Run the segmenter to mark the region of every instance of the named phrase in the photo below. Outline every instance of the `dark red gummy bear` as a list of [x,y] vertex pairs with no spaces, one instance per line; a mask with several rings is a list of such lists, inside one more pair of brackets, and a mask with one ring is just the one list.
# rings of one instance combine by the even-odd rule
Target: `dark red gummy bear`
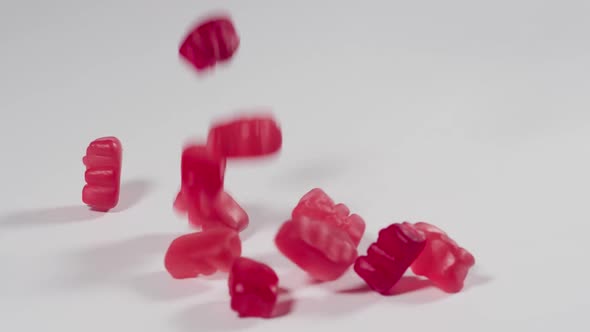
[[292,212],[292,219],[298,219],[304,216],[316,220],[330,223],[342,229],[348,233],[355,246],[358,246],[365,230],[365,222],[358,214],[351,214],[347,206],[341,203],[337,204],[321,189],[315,188],[310,191],[302,197],[297,205]]
[[175,209],[182,213],[187,213],[191,224],[207,229],[225,226],[240,231],[246,228],[249,221],[248,216],[238,203],[227,193],[223,191],[224,176],[226,165],[226,160],[205,146],[201,145],[189,145],[183,151],[181,163],[181,188],[174,202]]
[[103,137],[92,141],[87,148],[86,154],[83,158],[83,162],[86,168],[85,175],[85,180],[87,184],[83,187],[82,198],[83,202],[88,205],[93,209],[99,211],[107,211],[113,208],[117,205],[119,199],[120,185],[120,178],[122,163],[122,149],[120,141],[115,137]]
[[338,279],[352,265],[357,256],[357,247],[350,237],[347,232],[332,223],[316,220],[303,216],[287,221],[282,225],[275,238],[275,242],[279,250],[288,258],[315,279],[321,281],[328,281]]
[[198,72],[215,66],[216,63],[228,61],[234,54],[238,48],[240,41],[239,37],[230,18],[226,16],[211,17],[205,21],[200,23],[190,31],[180,46],[179,51],[180,55],[195,67]]
[[207,144],[211,150],[227,158],[236,158],[259,157],[273,154],[279,151],[282,145],[282,135],[280,127],[273,117],[269,115],[258,115],[254,116],[246,116],[238,117],[228,121],[219,122],[210,127]]
[[238,313],[240,317],[257,317],[270,318],[277,300],[279,279],[277,275],[269,266],[251,259],[240,257],[235,260],[232,266],[228,282],[231,299],[231,308]]
[[165,267],[172,277],[176,279],[194,278],[200,275],[210,275],[218,271],[226,272],[229,271],[235,259],[241,255],[241,242],[237,232],[227,228],[218,228],[210,230],[184,235],[177,238],[170,244],[165,257]]
[[419,222],[415,224],[415,228],[424,233],[426,237],[426,244],[425,248],[411,266],[413,272],[417,275],[425,276],[434,283],[437,287],[446,292],[451,293],[459,292],[463,288],[466,277],[470,268],[475,264],[475,257],[465,249],[461,247],[443,231],[435,226],[424,222]]
[[412,224],[406,222],[402,223],[395,223],[381,230],[378,235],[378,240],[369,247],[366,256],[359,256],[354,265],[355,272],[367,283],[369,287],[378,292],[385,295],[391,293],[393,287],[401,278],[405,272],[423,250],[426,243],[426,238],[422,232],[416,230]]

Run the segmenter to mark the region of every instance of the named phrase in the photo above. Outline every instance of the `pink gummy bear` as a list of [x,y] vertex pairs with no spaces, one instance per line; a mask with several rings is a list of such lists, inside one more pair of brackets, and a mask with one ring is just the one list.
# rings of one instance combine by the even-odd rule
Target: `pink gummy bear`
[[332,224],[344,230],[350,237],[355,246],[358,246],[365,230],[365,222],[358,214],[351,214],[347,206],[341,203],[337,204],[320,188],[315,188],[304,195],[300,200],[292,212],[292,219],[298,219],[302,217],[307,217],[311,219]]
[[293,262],[312,277],[320,281],[329,281],[337,279],[353,264],[357,256],[357,248],[346,232],[332,223],[319,221],[304,217],[300,217],[286,222],[282,225],[275,238],[275,243],[280,251]]
[[211,275],[217,271],[228,272],[235,259],[241,255],[241,242],[237,232],[227,228],[218,228],[210,230],[184,235],[177,238],[171,243],[166,253],[165,260],[165,267],[172,277],[176,279],[194,278],[200,275]]
[[249,222],[248,215],[244,210],[228,193],[223,190],[224,175],[226,166],[226,160],[204,145],[189,145],[183,151],[181,163],[181,188],[175,199],[174,208],[181,213],[188,213],[188,217],[191,224],[207,229],[223,226],[239,231],[245,229]]
[[438,287],[442,290],[449,293],[454,293],[458,292],[463,288],[465,279],[469,270],[475,263],[474,256],[465,249],[461,247],[443,231],[435,226],[424,222],[415,223],[415,228],[424,233],[426,237],[426,245],[424,249],[411,266],[412,271],[417,275],[425,276],[429,279]]

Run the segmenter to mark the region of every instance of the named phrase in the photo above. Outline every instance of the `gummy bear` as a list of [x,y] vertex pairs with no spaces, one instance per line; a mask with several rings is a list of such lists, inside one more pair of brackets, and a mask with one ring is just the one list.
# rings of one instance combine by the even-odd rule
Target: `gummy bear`
[[351,214],[347,206],[341,203],[337,204],[320,188],[315,188],[304,195],[292,212],[292,218],[295,219],[305,216],[318,221],[327,222],[337,226],[347,232],[356,247],[358,246],[365,230],[365,222],[358,214]]
[[115,137],[102,137],[91,142],[87,148],[86,154],[83,158],[83,163],[86,167],[85,178],[86,184],[83,189],[82,196],[82,201],[93,209],[99,211],[107,211],[113,208],[117,205],[119,199],[120,185],[120,178],[122,163],[122,149],[120,141]]
[[196,196],[202,193],[212,197],[218,194],[223,188],[224,177],[226,166],[226,160],[203,145],[189,145],[182,151],[181,164],[181,190],[185,196]]
[[181,188],[174,202],[174,208],[181,213],[188,213],[189,221],[194,225],[206,229],[224,226],[240,231],[246,228],[249,221],[248,216],[244,210],[227,192],[223,191],[224,176],[226,165],[226,160],[204,145],[189,145],[183,150],[181,164]]
[[423,250],[426,243],[426,238],[423,233],[415,229],[412,224],[406,222],[402,223],[395,223],[379,231],[377,242],[370,245],[366,256],[359,256],[355,262],[354,267],[355,272],[366,282],[369,287],[378,292],[385,295],[390,294],[394,286],[401,278],[405,272]]
[[241,243],[238,233],[228,228],[217,228],[210,230],[184,235],[177,238],[170,244],[165,256],[165,267],[172,277],[176,279],[194,278],[200,275],[211,275],[217,271],[228,272],[235,259],[241,255]]
[[207,20],[200,23],[190,31],[181,44],[179,48],[179,54],[192,65],[198,71],[202,71],[213,67],[218,63],[227,61],[232,57],[239,47],[240,40],[235,28],[230,18],[226,16],[220,16],[216,17],[212,17]]
[[240,317],[258,317],[267,318],[271,317],[278,295],[278,287],[279,279],[276,273],[268,266],[264,264],[248,258],[240,257],[235,260],[232,266],[229,277],[228,283],[231,300],[231,308],[238,313]]
[[249,218],[245,210],[225,191],[220,191],[216,196],[211,199],[204,195],[200,196],[200,200],[187,204],[188,208],[188,214],[189,222],[195,226],[200,226],[203,230],[219,227],[228,227],[237,231],[242,231],[249,225]]
[[426,245],[424,249],[411,266],[413,272],[417,275],[425,276],[443,291],[450,293],[454,293],[458,292],[463,288],[466,277],[470,268],[475,264],[475,257],[465,249],[461,247],[443,231],[435,226],[424,222],[419,222],[415,224],[415,228],[424,233],[426,237]]
[[231,120],[219,122],[210,128],[208,137],[207,144],[212,150],[227,158],[235,158],[258,157],[274,154],[279,151],[282,145],[282,134],[279,126],[272,116],[268,115],[257,115],[255,116],[245,116],[237,117]]
[[288,258],[311,276],[320,281],[328,281],[338,279],[353,263],[357,256],[357,247],[350,237],[347,232],[332,223],[314,220],[305,216],[301,216],[285,222],[279,230],[275,238],[275,243],[280,251]]

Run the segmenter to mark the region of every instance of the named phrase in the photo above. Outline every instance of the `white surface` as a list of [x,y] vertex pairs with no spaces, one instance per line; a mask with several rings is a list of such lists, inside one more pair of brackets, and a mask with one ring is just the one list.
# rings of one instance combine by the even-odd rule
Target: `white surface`
[[[0,1],[0,149],[3,161],[0,176],[0,331],[229,331],[243,329],[266,331],[361,330],[383,328],[402,331],[586,331],[590,273],[587,265],[590,171],[590,6],[588,1],[219,1],[78,0],[32,1]],[[279,273],[284,287],[291,288],[296,302],[291,313],[276,320],[237,319],[230,308],[224,279],[173,281],[163,269],[162,256],[173,237],[188,231],[186,222],[173,214],[171,204],[179,184],[179,162],[181,145],[190,137],[203,137],[212,118],[259,106],[271,106],[284,127],[284,148],[280,158],[228,165],[227,188],[251,212],[251,227],[245,232],[244,254],[271,264]],[[304,275],[274,250],[272,237],[300,196],[316,185],[325,189],[335,200],[346,203],[369,223],[365,247],[380,228],[392,222],[427,220],[442,227],[477,257],[477,268],[471,272],[464,292],[449,296],[431,288],[387,298],[371,293],[336,293],[363,284],[353,273],[330,285],[310,285]],[[177,58],[177,45],[192,21],[218,8],[230,11],[243,41],[234,62],[201,79]],[[105,215],[87,212],[80,199],[83,182],[82,154],[90,140],[103,135],[117,135],[124,143],[124,190],[120,209]]]

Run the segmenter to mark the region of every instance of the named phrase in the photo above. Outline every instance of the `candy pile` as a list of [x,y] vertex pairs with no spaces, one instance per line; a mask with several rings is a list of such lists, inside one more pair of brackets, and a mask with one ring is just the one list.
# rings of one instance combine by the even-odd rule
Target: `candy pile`
[[[247,228],[250,221],[247,213],[224,188],[224,177],[227,164],[235,159],[260,158],[278,153],[282,145],[282,133],[279,125],[270,113],[236,117],[215,123],[210,128],[205,142],[185,146],[181,158],[181,185],[173,205],[175,210],[185,216],[198,231],[178,237],[170,244],[164,259],[165,268],[174,279],[183,279],[209,275],[219,272],[227,273],[231,307],[241,317],[273,317],[279,290],[279,278],[272,267],[242,256],[240,232]],[[374,291],[388,296],[407,270],[426,278],[443,291],[453,293],[461,291],[469,270],[475,263],[474,257],[437,227],[426,223],[395,223],[379,231],[377,240],[370,245],[365,255],[359,255],[357,248],[365,232],[365,221],[342,203],[335,203],[322,189],[316,188],[305,194],[294,208],[289,219],[280,226],[275,238],[275,245],[281,253],[312,278],[322,282],[339,279],[352,265],[357,275]],[[117,205],[120,187],[122,152],[121,144],[116,137],[104,137],[91,142],[83,159],[86,170],[82,200],[93,209],[106,212]],[[218,63],[229,61],[238,48],[239,39],[230,17],[216,17],[199,24],[188,35],[180,46],[180,55],[198,71],[211,69]]]
[[206,144],[199,145],[195,144],[187,146],[182,153],[181,168],[181,188],[174,203],[174,207],[178,212],[188,214],[189,223],[204,230],[221,226],[228,227],[236,231],[240,231],[246,228],[249,221],[248,216],[238,203],[224,190],[224,175],[228,159],[263,157],[278,152],[282,144],[281,130],[275,120],[269,115],[256,115],[258,116],[243,117],[213,125],[210,130]]

